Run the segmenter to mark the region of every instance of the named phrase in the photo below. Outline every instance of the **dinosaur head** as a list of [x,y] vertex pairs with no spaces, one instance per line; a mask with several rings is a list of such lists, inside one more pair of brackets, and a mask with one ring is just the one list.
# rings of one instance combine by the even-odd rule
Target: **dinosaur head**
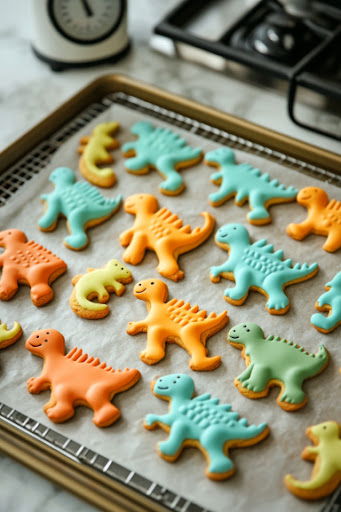
[[134,135],[146,135],[151,133],[156,128],[150,122],[146,121],[141,121],[136,123],[132,126],[131,131]]
[[334,421],[329,421],[307,428],[307,435],[311,438],[321,441],[321,440],[334,439],[338,439],[341,433],[341,425]]
[[100,135],[104,134],[104,135],[108,134],[112,134],[117,131],[118,127],[119,129],[119,124],[116,122],[108,122],[106,123],[102,123],[96,126],[93,131],[94,135]]
[[133,292],[136,298],[150,302],[160,302],[164,303],[168,297],[168,288],[166,284],[162,281],[158,279],[151,279],[138,282],[135,286]]
[[257,324],[251,323],[241,323],[231,329],[228,334],[228,342],[234,345],[244,345],[246,346],[252,343],[256,342],[260,339],[264,339],[264,335],[263,331]]
[[124,204],[125,211],[131,214],[144,213],[151,214],[156,212],[159,207],[157,199],[153,195],[147,194],[134,194],[136,195],[129,196],[126,200]]
[[322,189],[317,187],[307,187],[299,191],[297,198],[297,202],[304,206],[308,206],[313,203],[323,207],[328,204],[328,196],[326,192]]
[[12,242],[18,242],[25,243],[27,240],[26,236],[22,231],[15,229],[10,229],[8,230],[0,231],[0,247],[5,247],[6,244]]
[[67,167],[59,167],[54,170],[50,175],[49,179],[52,183],[60,185],[69,185],[74,183],[76,179],[76,178],[75,174],[73,170]]
[[130,271],[119,261],[115,259],[111,259],[106,265],[106,268],[114,272],[115,277],[117,278],[126,279],[130,279],[132,276]]
[[241,224],[235,223],[231,224],[227,224],[219,228],[216,234],[215,239],[218,244],[224,246],[229,246],[233,243],[237,243],[239,245],[249,245],[249,234],[246,228]]
[[170,398],[177,398],[190,399],[194,392],[194,384],[193,380],[190,376],[183,374],[169,374],[171,375],[164,376],[158,379],[154,385],[153,392],[157,395],[161,397]]
[[26,341],[25,348],[35,355],[43,357],[47,354],[60,354],[64,355],[65,350],[65,341],[63,335],[59,331],[52,329],[42,330],[34,331],[31,335]]

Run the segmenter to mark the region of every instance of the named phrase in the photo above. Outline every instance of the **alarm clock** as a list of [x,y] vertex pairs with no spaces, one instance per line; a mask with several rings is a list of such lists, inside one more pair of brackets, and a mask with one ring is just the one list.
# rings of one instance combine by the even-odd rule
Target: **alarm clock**
[[74,67],[80,67],[116,61],[129,51],[129,40],[127,32],[127,0],[31,0],[32,11],[34,26],[32,48],[37,57],[46,62],[56,71]]

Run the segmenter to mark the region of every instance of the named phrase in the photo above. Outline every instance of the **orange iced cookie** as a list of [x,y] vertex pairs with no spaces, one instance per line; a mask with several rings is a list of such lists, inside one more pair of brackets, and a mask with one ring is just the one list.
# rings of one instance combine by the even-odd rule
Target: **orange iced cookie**
[[44,305],[51,301],[54,295],[53,291],[50,284],[66,271],[67,267],[66,263],[44,247],[31,240],[27,241],[26,235],[22,231],[15,229],[0,231],[0,247],[4,247],[5,251],[0,254],[0,267],[3,267],[0,283],[0,300],[9,300],[14,296],[18,289],[18,284],[26,284],[31,287],[31,298],[34,305],[39,307]]
[[139,282],[134,288],[135,297],[146,302],[148,314],[145,320],[137,322],[129,322],[127,329],[128,334],[133,335],[143,332],[147,332],[147,347],[140,355],[142,361],[150,365],[157,363],[165,357],[165,342],[175,343],[185,349],[191,357],[189,365],[192,370],[212,370],[219,366],[221,361],[221,356],[207,357],[206,339],[218,332],[227,324],[229,319],[226,310],[220,314],[212,313],[207,316],[206,311],[199,309],[198,305],[192,306],[182,300],[173,299],[168,302],[168,287],[164,282],[158,279],[152,279]]
[[113,396],[130,388],[140,379],[141,375],[137,369],[116,370],[97,359],[86,354],[79,348],[75,347],[65,355],[65,340],[61,333],[53,329],[34,331],[26,342],[25,346],[31,353],[44,359],[44,365],[41,375],[36,378],[30,378],[27,383],[28,391],[35,394],[47,389],[51,389],[51,397],[49,402],[43,407],[49,419],[57,423],[66,421],[73,416],[77,405],[85,405],[94,410],[93,423],[99,427],[106,427],[115,422],[120,416],[120,410],[111,403]]
[[102,187],[111,187],[116,181],[116,176],[114,171],[109,167],[103,167],[113,162],[113,157],[109,151],[119,147],[119,143],[114,137],[119,128],[119,123],[115,122],[108,122],[97,125],[90,136],[86,136],[81,138],[78,152],[82,155],[79,162],[80,173],[89,181],[93,184]]
[[137,194],[128,197],[124,204],[125,211],[136,216],[134,226],[121,234],[120,239],[121,245],[127,248],[124,253],[123,258],[126,262],[135,265],[142,261],[147,249],[154,251],[158,257],[159,263],[157,269],[161,275],[175,281],[181,280],[184,276],[184,272],[180,269],[177,261],[179,256],[201,245],[210,235],[214,229],[215,221],[213,216],[206,212],[202,212],[205,221],[203,226],[193,229],[188,225],[183,226],[182,220],[166,208],[159,209],[158,201],[154,196],[147,194]]
[[23,332],[21,326],[18,322],[14,322],[13,327],[9,330],[6,323],[4,323],[0,322],[0,349],[3,349],[13,344],[22,336]]
[[341,202],[335,199],[330,200],[327,194],[324,190],[317,187],[308,187],[301,190],[297,197],[297,202],[309,210],[307,217],[301,224],[289,224],[286,230],[288,235],[297,240],[301,240],[311,233],[328,237],[322,248],[329,252],[336,252],[341,246]]

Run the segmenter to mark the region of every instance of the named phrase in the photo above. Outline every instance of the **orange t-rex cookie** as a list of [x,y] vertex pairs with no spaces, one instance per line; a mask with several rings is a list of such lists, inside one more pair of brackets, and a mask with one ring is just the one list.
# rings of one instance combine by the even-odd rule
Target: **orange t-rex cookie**
[[22,336],[23,332],[21,326],[18,322],[14,322],[12,329],[8,329],[7,324],[5,323],[1,323],[0,321],[0,349],[3,349],[13,344]]
[[39,307],[46,304],[52,300],[54,294],[50,284],[66,271],[67,267],[66,263],[44,247],[33,241],[27,241],[26,235],[22,231],[15,229],[0,231],[0,247],[4,247],[5,251],[0,254],[0,267],[3,267],[0,283],[0,300],[9,300],[14,296],[18,289],[18,283],[26,284],[31,287],[31,297],[33,304]]
[[207,318],[205,310],[199,311],[198,305],[192,306],[182,300],[173,299],[167,302],[168,296],[168,286],[159,279],[139,281],[134,288],[134,294],[136,298],[143,300],[147,303],[148,315],[145,320],[137,322],[129,322],[127,329],[128,334],[132,335],[142,332],[147,332],[147,348],[139,355],[142,361],[151,365],[157,363],[165,357],[165,346],[166,342],[176,343],[187,351],[191,357],[189,365],[193,370],[212,370],[219,366],[221,360],[221,356],[207,357],[206,339],[219,331],[227,324],[229,319],[225,310],[221,314],[211,313]]
[[109,151],[119,147],[119,142],[112,136],[119,130],[119,123],[115,122],[108,122],[97,125],[90,136],[86,136],[81,138],[78,152],[82,155],[79,162],[80,173],[89,181],[93,184],[102,187],[111,187],[116,181],[116,176],[114,171],[110,168],[102,166],[113,163],[113,158]]
[[147,249],[153,250],[157,255],[159,262],[157,269],[161,275],[177,282],[184,277],[184,272],[180,269],[177,261],[179,256],[199,246],[209,237],[214,228],[215,220],[213,216],[206,212],[202,212],[205,222],[202,227],[197,227],[192,231],[189,225],[183,226],[183,222],[177,216],[165,208],[159,209],[158,201],[154,196],[147,194],[138,194],[128,197],[124,204],[125,211],[136,216],[134,226],[120,235],[121,246],[128,247],[124,253],[123,258],[126,262],[135,265],[142,261]]
[[98,359],[85,354],[81,349],[75,347],[65,355],[65,340],[61,333],[53,329],[34,331],[26,342],[25,346],[31,353],[44,359],[44,365],[41,375],[36,378],[30,378],[27,383],[28,391],[35,394],[47,389],[51,389],[51,397],[49,402],[43,407],[49,419],[57,423],[66,421],[73,416],[77,405],[85,405],[94,410],[93,422],[99,427],[109,426],[120,417],[120,410],[111,403],[113,396],[130,388],[140,379],[141,375],[137,369],[114,370]]
[[324,190],[317,187],[308,187],[301,190],[297,197],[297,202],[308,209],[308,216],[302,223],[298,224],[293,223],[288,225],[286,230],[288,235],[297,240],[303,240],[308,234],[313,233],[319,235],[327,236],[327,239],[322,248],[329,252],[336,252],[341,246],[341,202],[335,199],[329,200],[327,193]]

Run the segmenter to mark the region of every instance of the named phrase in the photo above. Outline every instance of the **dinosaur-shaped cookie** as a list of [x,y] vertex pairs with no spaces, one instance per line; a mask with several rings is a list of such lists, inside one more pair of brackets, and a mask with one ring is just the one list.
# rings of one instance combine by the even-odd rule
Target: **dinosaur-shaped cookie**
[[269,427],[264,423],[257,425],[248,425],[246,418],[239,418],[238,413],[232,412],[230,404],[219,404],[219,399],[213,398],[207,393],[193,398],[194,390],[194,383],[192,378],[183,374],[172,374],[158,379],[153,385],[153,393],[159,398],[170,402],[169,413],[164,415],[148,414],[145,419],[144,426],[150,430],[160,427],[170,433],[167,440],[159,443],[158,448],[159,455],[167,461],[175,461],[180,455],[184,447],[189,446],[198,448],[202,451],[208,462],[208,467],[206,471],[206,476],[214,480],[227,479],[235,473],[236,469],[229,455],[230,448],[251,446],[263,440],[269,433]]
[[4,323],[0,322],[0,349],[3,349],[13,344],[22,336],[23,332],[21,326],[18,322],[14,322],[13,327],[9,330],[6,323]]
[[86,231],[89,228],[103,222],[112,216],[119,208],[123,197],[119,195],[114,199],[110,199],[102,196],[98,190],[86,182],[76,182],[76,176],[73,170],[65,167],[61,167],[54,170],[51,174],[49,179],[55,186],[55,190],[49,194],[44,194],[40,197],[46,204],[47,208],[45,214],[40,219],[38,223],[39,227],[42,231],[53,231],[56,227],[60,216],[65,216],[67,220],[67,225],[71,234],[64,239],[64,245],[70,249],[75,250],[79,250],[83,249],[88,245],[89,241]]
[[119,130],[119,123],[115,122],[108,122],[97,125],[90,136],[82,137],[78,151],[81,155],[79,163],[80,172],[86,179],[95,185],[102,187],[111,187],[116,181],[116,176],[114,171],[109,167],[103,168],[103,165],[112,164],[113,158],[109,151],[117,148],[120,145],[113,135]]
[[135,266],[142,261],[147,249],[154,251],[158,257],[159,263],[157,270],[163,276],[175,281],[178,281],[184,277],[184,272],[180,269],[177,261],[179,256],[201,245],[210,235],[214,228],[215,222],[214,217],[206,212],[201,213],[205,220],[204,225],[191,230],[189,225],[184,226],[180,218],[165,208],[159,209],[158,201],[154,196],[147,194],[137,194],[127,198],[124,204],[125,211],[136,216],[134,226],[121,234],[120,239],[121,245],[128,248],[124,251],[123,260]]
[[10,300],[16,293],[18,289],[18,284],[25,284],[31,287],[31,298],[34,305],[39,307],[44,305],[51,301],[54,294],[50,284],[66,271],[67,267],[66,263],[44,247],[33,241],[28,241],[24,232],[16,229],[10,229],[5,231],[0,231],[0,247],[4,247],[5,251],[0,254],[0,267],[3,267],[0,283],[0,300]]
[[262,174],[260,170],[251,166],[250,164],[237,164],[235,158],[234,152],[229,148],[224,147],[208,152],[205,156],[205,163],[211,166],[219,168],[219,171],[211,175],[211,179],[213,183],[220,186],[219,191],[209,195],[209,201],[214,206],[219,206],[228,201],[231,197],[235,196],[235,204],[242,206],[248,199],[251,210],[247,216],[250,223],[258,225],[270,223],[271,217],[268,208],[273,204],[289,202],[294,201],[298,190],[291,186],[287,187],[283,185],[276,179],[271,179],[269,174]]
[[313,442],[315,446],[307,446],[302,452],[301,457],[306,460],[309,460],[315,463],[313,470],[311,479],[307,481],[302,481],[296,480],[292,475],[287,475],[284,480],[286,486],[292,493],[301,498],[309,500],[313,500],[322,498],[332,493],[341,483],[341,425],[334,421],[327,421],[323,423],[307,428],[306,434]]
[[297,263],[292,267],[292,259],[282,260],[283,250],[273,251],[273,245],[267,244],[267,240],[262,239],[251,244],[249,234],[246,228],[240,224],[227,224],[219,229],[216,234],[216,242],[218,246],[229,252],[229,259],[220,266],[211,267],[210,274],[212,282],[219,282],[220,276],[235,281],[235,288],[225,290],[225,300],[234,305],[242,305],[247,298],[250,288],[267,296],[266,308],[270,314],[285,314],[289,308],[289,300],[284,290],[286,286],[306,280],[314,276],[318,271],[318,264],[314,263],[310,265]]
[[221,330],[229,322],[226,310],[220,314],[212,313],[207,316],[206,311],[200,310],[198,306],[192,306],[182,300],[173,299],[168,302],[168,287],[164,282],[158,279],[152,279],[139,282],[134,288],[135,297],[147,303],[148,314],[145,320],[137,322],[128,322],[127,333],[132,335],[147,331],[147,347],[140,355],[141,360],[150,365],[158,362],[165,357],[165,346],[166,342],[176,343],[187,351],[191,357],[189,365],[193,370],[212,370],[219,366],[221,360],[221,356],[207,357],[206,339]]
[[93,422],[99,427],[109,426],[120,417],[120,410],[110,402],[115,394],[122,392],[132,387],[140,378],[140,372],[136,369],[115,370],[98,359],[85,354],[80,348],[75,347],[65,355],[65,341],[61,333],[53,329],[34,331],[26,342],[25,346],[31,353],[44,359],[44,365],[41,375],[36,378],[30,378],[27,382],[28,392],[36,394],[47,389],[51,389],[51,397],[49,402],[43,407],[49,419],[57,423],[66,421],[73,416],[77,405],[86,405],[94,410]]
[[304,381],[322,372],[327,365],[329,360],[328,353],[324,346],[320,345],[319,351],[315,354],[310,354],[302,347],[279,337],[271,336],[265,338],[263,330],[256,324],[247,322],[236,326],[228,332],[228,342],[237,348],[242,350],[242,355],[246,362],[248,368],[240,375],[234,381],[237,388],[245,397],[258,399],[268,395],[271,387],[278,386],[282,389],[277,399],[278,406],[287,411],[297,410],[307,404],[307,398],[302,388]]
[[147,121],[142,121],[134,124],[131,129],[131,133],[138,136],[138,140],[124,144],[122,148],[124,156],[129,158],[125,164],[128,172],[135,174],[142,175],[148,173],[150,169],[156,169],[166,180],[160,184],[160,192],[166,195],[178,195],[184,190],[185,185],[181,176],[177,170],[191,166],[201,161],[203,154],[200,148],[193,148],[188,145],[185,140],[176,133],[166,128],[158,127]]
[[[96,269],[92,268],[88,268],[85,274],[75,276],[71,281],[74,286],[72,294],[70,298],[70,305],[72,309],[78,316],[88,319],[98,319],[107,316],[110,310],[106,303],[109,299],[109,293],[116,293],[116,295],[121,296],[125,290],[124,284],[129,284],[132,280],[131,272],[116,259],[112,259],[102,268]],[[92,302],[95,297],[98,302]]]
[[341,202],[335,199],[329,200],[327,193],[324,190],[317,187],[308,187],[301,190],[297,196],[297,202],[308,210],[307,218],[299,224],[289,224],[286,231],[288,235],[297,240],[301,240],[311,233],[328,237],[323,246],[324,251],[335,252],[341,247]]
[[324,312],[328,312],[328,316],[325,316],[320,313],[316,313],[312,315],[311,320],[312,325],[319,331],[326,334],[331,332],[337,328],[341,323],[341,271],[334,276],[332,280],[325,285],[326,292],[321,295],[317,300],[314,307],[319,311]]

